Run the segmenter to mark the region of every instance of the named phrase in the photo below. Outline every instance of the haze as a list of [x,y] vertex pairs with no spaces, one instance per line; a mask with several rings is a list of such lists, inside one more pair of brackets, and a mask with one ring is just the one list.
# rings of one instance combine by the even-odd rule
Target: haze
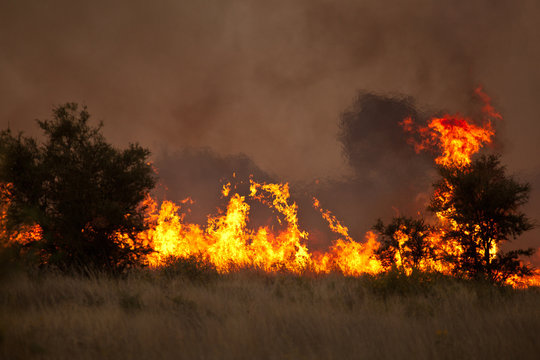
[[[498,126],[497,147],[510,171],[534,187],[527,211],[533,218],[540,219],[540,175],[538,103],[540,96],[540,4],[536,1],[393,1],[389,2],[304,0],[298,1],[114,1],[77,2],[61,0],[43,1],[5,0],[0,6],[0,125],[32,135],[39,134],[34,118],[49,118],[52,106],[70,101],[86,104],[95,121],[103,120],[105,137],[119,147],[135,141],[151,148],[164,185],[178,198],[191,191],[189,187],[207,174],[185,178],[198,166],[216,170],[212,179],[227,175],[234,166],[272,178],[305,186],[321,179],[325,185],[316,189],[347,222],[361,221],[359,233],[377,216],[392,216],[392,206],[403,210],[411,199],[421,203],[429,191],[429,172],[423,164],[426,159],[407,152],[399,162],[399,169],[412,169],[406,178],[397,177],[391,167],[381,165],[396,154],[406,136],[392,130],[378,137],[385,126],[377,116],[365,122],[357,141],[370,140],[370,158],[353,161],[343,142],[342,113],[353,109],[359,94],[411,99],[421,113],[474,111],[473,90],[480,83],[493,99],[493,104],[505,119]],[[529,244],[539,247],[537,229],[526,238]],[[211,166],[213,160],[226,166]],[[409,194],[410,186],[418,186]]]

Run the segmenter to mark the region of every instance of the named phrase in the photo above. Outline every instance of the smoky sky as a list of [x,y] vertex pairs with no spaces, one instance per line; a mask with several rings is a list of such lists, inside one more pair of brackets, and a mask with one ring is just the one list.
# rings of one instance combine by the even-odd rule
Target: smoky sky
[[[95,121],[103,121],[105,137],[119,147],[135,141],[151,148],[163,185],[169,188],[172,196],[183,196],[192,172],[215,179],[232,175],[215,171],[209,176],[200,169],[215,167],[229,173],[236,165],[276,180],[297,183],[299,195],[308,185],[348,220],[368,223],[378,212],[420,210],[416,205],[407,210],[406,199],[422,199],[420,188],[430,181],[425,154],[416,159],[402,139],[400,129],[389,123],[389,111],[401,116],[400,109],[415,110],[419,117],[432,112],[471,113],[476,105],[471,99],[472,90],[480,84],[493,99],[493,105],[505,118],[496,137],[504,145],[503,159],[510,171],[532,184],[531,202],[538,202],[540,161],[538,155],[540,80],[540,5],[537,1],[483,0],[459,1],[415,0],[406,1],[300,0],[296,1],[220,0],[149,1],[133,0],[80,2],[64,0],[37,1],[7,0],[0,3],[0,126],[38,135],[34,120],[48,118],[52,107],[70,100],[86,104]],[[531,217],[540,218],[538,207],[532,204]],[[202,194],[200,182],[194,190]]]

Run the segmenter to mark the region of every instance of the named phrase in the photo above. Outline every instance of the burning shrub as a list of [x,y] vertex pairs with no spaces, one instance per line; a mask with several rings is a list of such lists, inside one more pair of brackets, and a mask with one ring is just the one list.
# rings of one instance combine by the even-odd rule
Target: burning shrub
[[375,252],[376,256],[386,268],[390,267],[395,264],[399,268],[409,272],[413,269],[419,269],[423,265],[432,262],[434,255],[432,244],[428,241],[431,231],[430,226],[425,223],[423,219],[416,219],[401,216],[393,219],[391,223],[385,226],[380,218],[373,228],[380,234],[381,245]]
[[64,270],[88,268],[117,272],[138,263],[140,258],[152,250],[135,236],[144,228],[144,208],[141,203],[155,183],[152,167],[148,162],[149,151],[137,145],[132,145],[126,150],[118,150],[106,142],[100,132],[102,126],[92,127],[87,123],[90,116],[86,109],[79,110],[77,104],[69,103],[54,109],[53,120],[37,121],[45,136],[45,140],[41,145],[35,139],[22,136],[13,136],[9,129],[0,133],[0,182],[10,185],[10,198],[5,214],[9,232],[16,233],[29,226],[38,226],[40,235],[31,238],[31,242],[38,246],[43,256],[40,263]]
[[441,178],[435,185],[435,193],[429,208],[441,219],[443,230],[443,238],[447,241],[455,241],[461,250],[452,256],[455,267],[454,272],[463,274],[469,277],[483,277],[489,280],[502,282],[515,275],[522,276],[531,274],[531,269],[519,262],[518,255],[532,255],[533,249],[504,253],[498,248],[501,242],[508,241],[533,228],[533,224],[519,208],[528,201],[530,188],[529,184],[523,184],[506,175],[506,170],[500,163],[499,156],[483,156],[462,167],[440,167]]

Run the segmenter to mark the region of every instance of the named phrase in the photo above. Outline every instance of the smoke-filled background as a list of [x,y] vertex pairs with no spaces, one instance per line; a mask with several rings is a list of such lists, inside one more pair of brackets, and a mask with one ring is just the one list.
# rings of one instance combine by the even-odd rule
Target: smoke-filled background
[[[497,149],[511,173],[532,184],[531,201],[525,209],[532,218],[540,219],[540,159],[538,155],[540,82],[540,5],[537,1],[348,1],[312,0],[286,1],[210,0],[130,1],[4,0],[0,5],[0,125],[32,135],[40,134],[34,120],[48,118],[53,106],[69,101],[87,104],[94,120],[103,120],[105,137],[119,147],[136,141],[150,148],[161,179],[160,196],[175,200],[193,197],[192,216],[199,222],[219,204],[220,180],[245,179],[289,181],[301,208],[302,222],[316,234],[322,226],[308,211],[313,194],[349,226],[356,240],[380,217],[387,219],[394,215],[424,213],[434,175],[432,157],[428,154],[415,154],[397,123],[409,114],[420,120],[439,112],[473,114],[479,109],[472,92],[481,83],[505,119],[497,124]],[[539,247],[540,230],[533,230],[518,245]]]

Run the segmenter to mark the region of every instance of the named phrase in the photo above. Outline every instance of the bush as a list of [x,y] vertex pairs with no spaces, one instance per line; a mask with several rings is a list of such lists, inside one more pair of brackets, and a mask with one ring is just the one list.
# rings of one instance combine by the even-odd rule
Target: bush
[[9,184],[9,197],[2,204],[6,209],[6,230],[12,233],[29,226],[39,225],[42,237],[27,245],[37,247],[42,257],[39,263],[65,271],[89,267],[116,273],[139,264],[141,257],[150,252],[149,246],[138,240],[136,235],[145,228],[143,201],[155,184],[154,172],[148,160],[149,151],[135,144],[130,145],[127,149],[119,150],[106,142],[101,134],[101,125],[93,127],[88,124],[90,116],[85,107],[79,110],[78,104],[69,103],[53,109],[53,120],[37,121],[44,133],[44,142],[40,143],[35,139],[22,136],[14,136],[9,129],[0,133],[0,184]]

